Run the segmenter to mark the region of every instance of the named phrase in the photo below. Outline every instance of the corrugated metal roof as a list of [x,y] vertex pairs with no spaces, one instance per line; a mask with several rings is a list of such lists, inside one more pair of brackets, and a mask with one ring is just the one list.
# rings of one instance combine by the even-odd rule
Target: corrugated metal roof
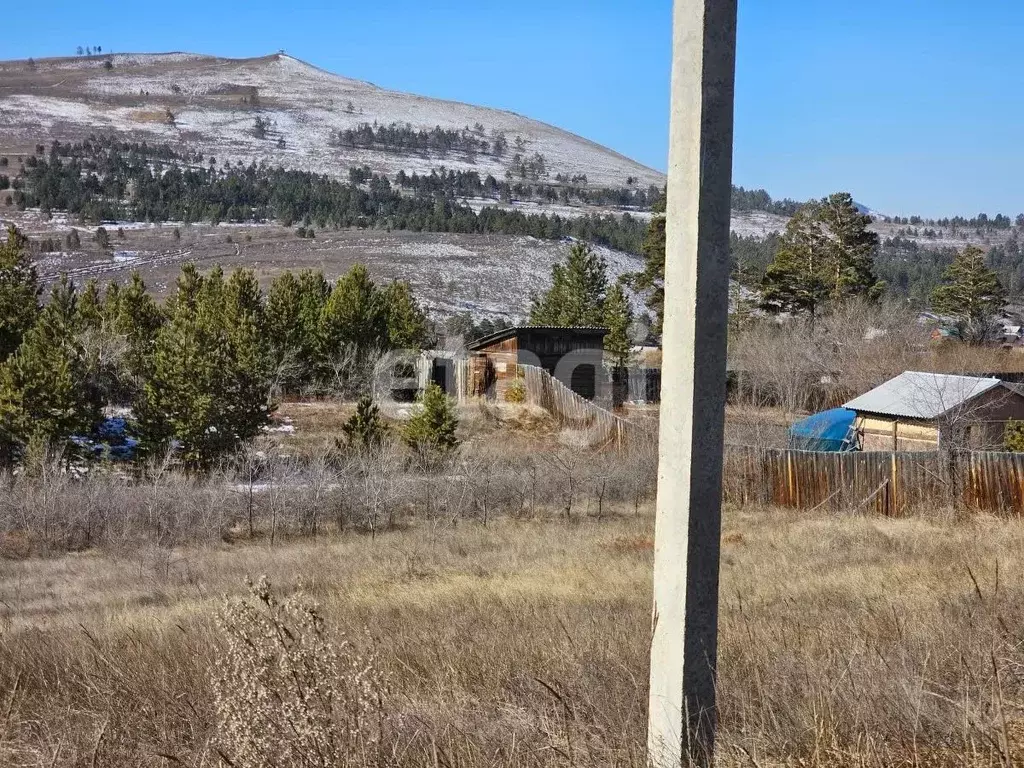
[[1003,384],[999,379],[908,371],[896,377],[844,404],[845,408],[861,412],[928,420],[934,419]]
[[500,330],[476,340],[467,345],[467,349],[473,351],[514,336],[522,332],[535,331],[578,331],[607,334],[609,329],[605,327],[591,326],[515,326]]
[[1015,393],[1024,397],[1024,383],[1002,381],[1003,386]]

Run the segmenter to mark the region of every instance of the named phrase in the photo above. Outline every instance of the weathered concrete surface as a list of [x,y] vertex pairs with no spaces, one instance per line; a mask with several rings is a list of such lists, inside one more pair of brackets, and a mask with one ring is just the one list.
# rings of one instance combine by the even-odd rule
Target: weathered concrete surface
[[710,764],[714,739],[723,434],[724,421],[729,259],[729,236],[737,0],[675,0],[667,223],[666,286],[659,475],[656,530],[649,719],[650,761],[659,768],[689,763]]

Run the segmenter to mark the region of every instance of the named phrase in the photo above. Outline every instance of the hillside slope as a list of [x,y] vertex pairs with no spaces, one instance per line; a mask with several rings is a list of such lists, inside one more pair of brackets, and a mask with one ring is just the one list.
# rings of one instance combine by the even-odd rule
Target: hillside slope
[[[137,54],[0,62],[0,151],[26,151],[39,143],[80,138],[94,132],[120,132],[185,148],[232,163],[265,160],[271,164],[345,177],[352,166],[367,166],[392,176],[399,170],[425,172],[442,165],[503,178],[517,152],[526,158],[540,152],[544,159],[546,176],[586,174],[589,184],[622,188],[631,177],[639,187],[664,184],[664,175],[582,137],[514,113],[387,90],[365,82],[338,76],[281,53],[254,59],[228,59],[175,52],[171,54]],[[436,128],[464,130],[490,144],[502,134],[510,146],[503,156],[472,152],[433,153],[331,146],[337,131],[354,130],[365,124],[385,126],[393,123],[427,131]],[[270,125],[261,139],[254,129],[257,116]]]
[[[974,245],[986,249],[1003,245],[1011,239],[1024,239],[1024,227],[1013,226],[1005,229],[990,229],[979,230],[964,227],[954,233],[949,227],[897,224],[876,216],[868,228],[878,234],[880,239],[897,238],[916,243],[925,249],[961,249],[968,245]],[[772,233],[783,233],[789,221],[788,217],[762,211],[734,211],[731,218],[731,230],[740,236],[762,238]],[[932,236],[922,234],[930,228],[938,234]]]

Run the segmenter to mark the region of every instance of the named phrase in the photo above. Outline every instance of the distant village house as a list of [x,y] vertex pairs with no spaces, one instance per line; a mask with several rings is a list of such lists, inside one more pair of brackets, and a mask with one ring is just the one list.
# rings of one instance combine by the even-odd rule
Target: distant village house
[[1006,421],[1024,419],[1024,390],[1021,386],[993,378],[907,371],[843,405],[856,414],[854,425],[864,451],[924,451],[947,447],[981,450],[997,450],[1003,447]]

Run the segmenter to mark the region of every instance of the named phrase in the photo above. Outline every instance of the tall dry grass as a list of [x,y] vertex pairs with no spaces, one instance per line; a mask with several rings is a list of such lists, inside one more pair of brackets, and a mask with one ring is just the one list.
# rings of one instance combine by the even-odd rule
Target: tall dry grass
[[[372,538],[366,531],[270,542],[139,548],[132,553],[98,550],[58,557],[0,560],[0,765],[206,766],[244,763],[223,704],[254,706],[244,693],[265,674],[238,652],[239,625],[223,598],[246,599],[245,575],[265,574],[278,596],[314,608],[323,629],[289,669],[314,668],[331,653],[375,656],[373,694],[380,694],[372,722],[340,764],[412,766],[642,766],[644,740],[652,539],[650,509],[636,519],[623,508],[603,517],[545,515],[454,521],[417,519]],[[1021,630],[1024,613],[1023,530],[1018,523],[978,518],[958,525],[921,518],[900,521],[810,516],[780,510],[728,508],[724,526],[720,677],[720,764],[753,766],[1012,765],[1024,754]],[[330,765],[294,753],[278,765]],[[284,755],[295,742],[282,730],[275,737]],[[277,685],[282,701],[294,701],[294,690]],[[345,671],[307,678],[334,677],[345,691]],[[346,707],[353,695],[341,693],[332,701]]]

